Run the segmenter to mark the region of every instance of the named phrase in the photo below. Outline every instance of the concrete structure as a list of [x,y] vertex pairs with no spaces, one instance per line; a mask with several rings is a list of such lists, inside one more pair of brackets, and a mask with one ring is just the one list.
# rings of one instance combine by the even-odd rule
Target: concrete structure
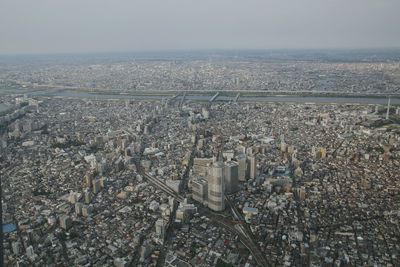
[[85,183],[88,188],[90,188],[92,186],[93,178],[93,177],[91,173],[87,173],[84,178],[85,178]]
[[229,162],[225,162],[224,172],[224,176],[225,192],[226,193],[228,194],[236,192],[238,190],[239,172],[239,164],[233,161],[227,161]]
[[72,225],[72,221],[70,217],[66,215],[62,215],[60,218],[60,227],[64,229],[64,230],[68,230]]
[[207,200],[208,188],[208,183],[205,179],[201,178],[193,181],[192,182],[192,195],[193,199],[201,203],[203,203]]
[[99,179],[95,180],[93,182],[93,193],[96,194],[100,191],[101,187],[101,183]]
[[224,210],[225,206],[224,199],[225,190],[224,179],[224,165],[222,161],[218,161],[212,164],[212,172],[210,176],[209,174],[208,181],[208,207],[213,210],[216,211],[220,211]]
[[86,190],[88,191],[85,191],[84,196],[85,200],[85,204],[90,204],[91,200],[91,195],[90,191]]
[[156,229],[156,234],[159,239],[160,239],[161,243],[163,243],[166,235],[167,222],[163,219],[161,218],[157,220],[155,225]]
[[247,158],[245,154],[241,154],[237,156],[238,164],[238,175],[239,181],[243,182],[246,181],[246,174]]
[[251,179],[255,179],[257,175],[257,167],[256,156],[254,155],[248,157],[248,168],[249,178]]
[[79,203],[75,203],[75,213],[77,216],[82,214],[82,208],[83,204],[78,202]]

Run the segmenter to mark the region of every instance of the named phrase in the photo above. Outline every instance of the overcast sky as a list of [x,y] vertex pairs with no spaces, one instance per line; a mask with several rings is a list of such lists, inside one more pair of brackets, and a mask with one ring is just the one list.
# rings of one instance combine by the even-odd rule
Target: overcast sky
[[29,53],[139,51],[140,50],[223,49],[316,48],[371,48],[400,47],[400,0],[0,0],[0,54]]

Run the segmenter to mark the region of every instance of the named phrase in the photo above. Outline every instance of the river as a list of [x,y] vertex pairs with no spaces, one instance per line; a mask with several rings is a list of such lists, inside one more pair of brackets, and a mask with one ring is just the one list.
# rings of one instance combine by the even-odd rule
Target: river
[[[351,97],[323,96],[244,96],[239,98],[238,102],[268,102],[313,103],[330,103],[347,104],[345,103],[354,104],[378,104],[383,105],[387,104],[387,98],[383,97]],[[103,94],[74,91],[65,90],[65,91],[50,92],[46,91],[39,91],[27,94],[31,96],[39,96],[60,97],[84,99],[103,100],[117,99],[138,100],[158,100],[171,98],[170,96],[160,95],[136,95],[114,94]],[[213,95],[193,95],[187,94],[185,100],[198,101],[209,101]],[[236,98],[233,96],[218,96],[217,101],[232,101]],[[400,105],[400,99],[398,98],[391,99],[391,104]],[[178,97],[177,100],[181,98],[182,97]]]

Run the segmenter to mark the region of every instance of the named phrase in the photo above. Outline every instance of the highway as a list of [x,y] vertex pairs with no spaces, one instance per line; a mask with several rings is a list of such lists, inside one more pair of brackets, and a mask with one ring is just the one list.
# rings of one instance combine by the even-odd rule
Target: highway
[[238,100],[240,96],[240,91],[236,96],[234,100],[235,103],[239,101]]
[[184,92],[181,98],[180,104],[179,105],[179,109],[181,109],[185,100],[187,92]]
[[221,93],[218,92],[212,97],[211,98],[209,101],[211,103],[215,101],[219,95]]

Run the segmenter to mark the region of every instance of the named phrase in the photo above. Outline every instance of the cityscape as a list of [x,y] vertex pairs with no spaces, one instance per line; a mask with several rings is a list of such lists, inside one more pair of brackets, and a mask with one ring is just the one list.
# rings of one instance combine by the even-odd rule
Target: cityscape
[[158,91],[140,100],[124,96],[118,99],[104,99],[10,93],[2,94],[1,141],[1,164],[5,266],[273,266],[397,266],[399,259],[399,229],[400,205],[399,192],[400,146],[400,109],[394,91],[391,99],[383,98],[384,104],[328,103],[305,103],[270,101],[248,101],[240,96],[229,98],[211,94],[197,100],[184,99],[189,90],[170,96]]
[[222,0],[189,1],[185,0],[152,1],[60,0],[1,0],[0,7],[0,217],[0,267],[322,267],[400,267],[400,26],[400,0],[344,0],[326,1],[314,0],[287,1],[265,0],[242,1]]

